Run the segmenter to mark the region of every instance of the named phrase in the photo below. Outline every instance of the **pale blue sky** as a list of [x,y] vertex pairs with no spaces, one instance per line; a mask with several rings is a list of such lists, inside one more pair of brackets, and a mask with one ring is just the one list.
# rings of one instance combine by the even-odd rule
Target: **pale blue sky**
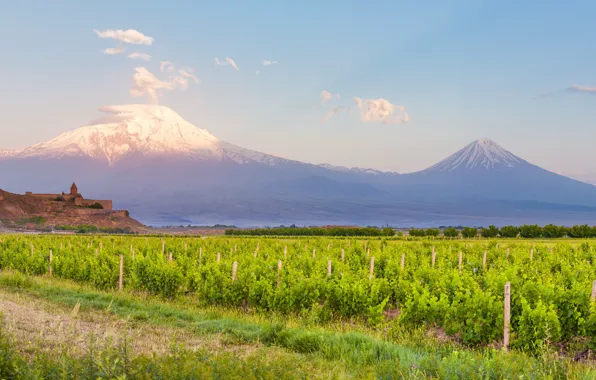
[[[160,78],[159,61],[193,68],[201,83],[182,91],[165,91],[158,99],[198,127],[206,128],[218,138],[249,148],[307,162],[366,167],[405,172],[423,169],[475,139],[489,137],[520,157],[551,170],[572,173],[596,172],[596,93],[564,91],[573,84],[596,88],[596,33],[593,26],[596,5],[595,1],[297,1],[291,2],[269,1],[100,1],[3,1],[0,6],[0,149],[25,147],[83,125],[97,117],[98,106],[146,102],[146,98],[132,97],[129,92],[135,67],[144,66]],[[366,123],[355,114],[340,113],[321,124],[331,104],[355,107],[354,97],[369,99],[382,98],[406,108],[410,121],[398,124]],[[126,54],[104,55],[102,50],[119,46],[115,40],[100,39],[92,30],[134,29],[154,39],[152,46],[124,44]],[[127,59],[127,54],[137,50],[154,56],[150,62]],[[318,97],[323,89],[342,97],[322,106]],[[214,58],[232,57],[240,70],[214,64]],[[264,59],[279,61],[279,65],[263,66]],[[553,94],[536,100],[540,94]]]

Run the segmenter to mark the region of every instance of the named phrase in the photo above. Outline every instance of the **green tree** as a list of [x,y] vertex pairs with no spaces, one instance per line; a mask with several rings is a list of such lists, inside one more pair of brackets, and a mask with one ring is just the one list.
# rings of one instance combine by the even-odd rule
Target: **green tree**
[[409,230],[409,235],[415,237],[422,237],[426,236],[426,233],[424,229],[418,229],[414,228]]
[[473,238],[477,236],[478,232],[477,228],[471,227],[464,227],[461,233],[464,238]]
[[496,226],[492,225],[491,225],[487,228],[483,228],[481,231],[481,236],[487,238],[493,238],[497,237],[499,233],[499,230]]
[[499,233],[501,237],[509,238],[513,238],[517,237],[520,232],[519,228],[515,226],[505,226],[500,229]]
[[426,236],[430,236],[434,237],[439,236],[441,230],[433,228],[429,228],[428,230],[427,228],[425,232]]
[[550,224],[543,227],[543,236],[546,238],[560,238],[564,237],[567,233],[567,228],[562,226],[558,226],[551,224]]
[[444,236],[453,238],[454,237],[458,237],[459,235],[459,231],[456,229],[452,227],[448,228],[446,228],[443,232]]
[[537,225],[522,225],[520,228],[520,236],[523,238],[538,238],[542,236],[542,227],[541,227]]

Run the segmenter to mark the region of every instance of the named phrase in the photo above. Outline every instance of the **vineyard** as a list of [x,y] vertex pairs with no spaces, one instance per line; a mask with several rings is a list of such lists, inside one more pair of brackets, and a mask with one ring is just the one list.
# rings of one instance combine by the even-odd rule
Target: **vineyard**
[[510,325],[509,348],[532,353],[539,352],[548,345],[575,343],[582,350],[596,343],[596,311],[594,282],[596,275],[594,243],[587,241],[460,240],[456,241],[408,241],[379,238],[369,240],[352,238],[177,238],[110,236],[26,236],[9,235],[0,237],[0,269],[16,271],[31,275],[67,279],[109,291],[144,292],[170,299],[190,295],[202,303],[294,316],[313,315],[321,322],[357,320],[375,328],[389,321],[407,327],[427,326],[442,329],[449,336],[468,346],[503,345],[505,326],[504,309],[506,284],[510,283]]

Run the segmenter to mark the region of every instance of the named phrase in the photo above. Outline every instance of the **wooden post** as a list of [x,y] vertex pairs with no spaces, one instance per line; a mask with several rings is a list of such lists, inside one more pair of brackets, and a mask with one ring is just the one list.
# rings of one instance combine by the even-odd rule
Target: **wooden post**
[[34,254],[34,246],[32,242],[31,244],[31,256],[35,255]]
[[188,249],[186,241],[184,244],[185,253],[186,251],[187,253],[187,247]]
[[52,263],[53,259],[53,253],[52,249],[50,249],[49,258],[49,276],[52,277],[53,273]]
[[483,269],[484,270],[486,269],[486,265],[487,251],[485,250],[483,255],[483,259],[482,263]]
[[530,261],[534,260],[533,259],[533,254],[534,250],[533,247],[530,251]]
[[254,252],[254,254],[253,254],[255,258],[257,257],[258,253],[258,247],[257,247]]
[[506,352],[508,348],[510,336],[510,282],[506,282],[504,290],[504,332],[503,347]]
[[312,258],[315,259],[316,252],[316,248],[313,248]]
[[331,276],[332,270],[332,261],[330,260],[328,260],[328,266],[327,270],[328,274],[327,272],[328,277]]
[[594,302],[596,301],[596,279],[593,283],[591,295],[591,301]]
[[280,260],[278,260],[278,267],[277,284],[277,288],[279,288],[281,284],[281,279],[282,261]]
[[236,261],[233,262],[232,273],[232,282],[233,284],[236,280],[237,269],[237,265],[238,265]]
[[330,250],[331,244],[330,242],[327,247],[327,250]]
[[371,256],[370,255],[370,248],[367,248],[367,257]]
[[120,258],[119,277],[119,291],[122,291],[123,289],[123,256],[121,253]]
[[134,251],[132,243],[130,246],[130,252],[132,257],[134,258]]
[[221,253],[217,252],[216,261],[219,265],[220,262],[220,254]]
[[463,255],[463,254],[461,250],[459,253],[459,273],[461,274],[462,269]]
[[284,260],[288,259],[287,258],[287,246],[284,246]]
[[99,251],[96,247],[95,251],[95,255],[97,258]]
[[370,265],[369,279],[372,279],[374,274],[374,256],[371,256]]
[[435,266],[436,256],[435,248],[433,245],[432,250],[432,267],[434,267]]
[[509,257],[510,252],[510,248],[507,248],[507,252],[506,257]]
[[401,260],[401,270],[403,271],[405,268],[405,253],[402,253]]
[[173,253],[169,252],[168,257],[168,262],[171,262],[172,260],[172,254]]
[[165,242],[162,238],[162,254],[165,254]]
[[341,254],[341,259],[342,263],[345,263],[345,252],[343,248],[342,247]]

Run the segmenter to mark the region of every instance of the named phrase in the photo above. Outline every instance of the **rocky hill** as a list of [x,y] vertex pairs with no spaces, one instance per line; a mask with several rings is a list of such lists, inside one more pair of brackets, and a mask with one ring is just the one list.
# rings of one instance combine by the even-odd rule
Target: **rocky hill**
[[71,202],[63,200],[48,199],[32,196],[10,193],[0,189],[0,227],[11,229],[34,229],[38,230],[87,226],[93,226],[100,230],[121,231],[140,232],[147,230],[145,226],[129,216],[128,210],[107,210],[78,206]]

